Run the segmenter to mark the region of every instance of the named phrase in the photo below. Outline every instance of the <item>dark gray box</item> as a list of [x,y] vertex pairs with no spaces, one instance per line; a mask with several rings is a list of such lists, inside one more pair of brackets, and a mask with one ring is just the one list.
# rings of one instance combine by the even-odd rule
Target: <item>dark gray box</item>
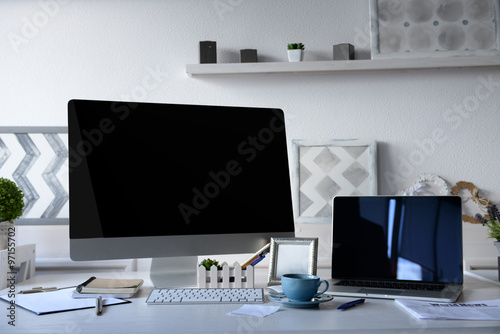
[[240,62],[242,63],[257,62],[257,50],[255,49],[243,49],[241,50],[240,51]]
[[217,63],[217,57],[216,42],[214,41],[200,41],[199,50],[200,48],[200,64],[213,63]]
[[353,60],[355,59],[355,55],[354,46],[348,43],[341,43],[343,44],[334,45],[333,48],[333,60]]

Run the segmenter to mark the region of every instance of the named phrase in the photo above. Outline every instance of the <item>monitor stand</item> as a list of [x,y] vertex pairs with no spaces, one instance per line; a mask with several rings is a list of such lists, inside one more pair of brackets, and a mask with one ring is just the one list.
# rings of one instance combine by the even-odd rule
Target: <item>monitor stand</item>
[[152,258],[150,273],[150,278],[155,288],[188,288],[197,287],[197,278],[198,256],[185,256],[183,257]]

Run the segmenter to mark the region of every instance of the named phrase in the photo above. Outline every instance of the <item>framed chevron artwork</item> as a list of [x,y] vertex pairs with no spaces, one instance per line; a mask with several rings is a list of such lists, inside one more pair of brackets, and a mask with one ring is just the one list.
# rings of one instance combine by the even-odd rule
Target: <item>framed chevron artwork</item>
[[69,219],[68,190],[68,139],[66,127],[0,127],[0,176],[14,181],[25,194],[25,206],[23,215],[15,224],[22,225],[57,225],[68,224]]
[[305,140],[293,140],[293,161],[292,178],[294,213],[296,223],[331,223],[332,211],[332,198],[337,195],[377,195],[377,157],[375,141],[348,140],[328,140],[320,142]]

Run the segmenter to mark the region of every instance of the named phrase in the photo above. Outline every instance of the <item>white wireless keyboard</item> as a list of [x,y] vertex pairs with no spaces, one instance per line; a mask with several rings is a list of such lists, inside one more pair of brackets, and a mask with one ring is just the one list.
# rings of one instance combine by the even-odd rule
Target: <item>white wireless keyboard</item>
[[227,289],[205,288],[187,288],[183,289],[154,289],[146,300],[146,304],[153,305],[191,304],[225,303],[238,303],[242,304],[253,303],[264,303],[263,289],[253,288],[237,288]]

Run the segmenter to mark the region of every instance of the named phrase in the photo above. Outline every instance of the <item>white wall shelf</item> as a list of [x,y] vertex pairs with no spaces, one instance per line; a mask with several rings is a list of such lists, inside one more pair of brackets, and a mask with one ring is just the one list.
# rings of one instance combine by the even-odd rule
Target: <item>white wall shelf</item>
[[400,71],[430,69],[448,69],[471,68],[500,67],[500,56],[471,56],[467,57],[451,57],[419,58],[357,60],[337,61],[321,61],[287,62],[237,63],[207,64],[186,64],[186,74],[191,77],[206,76],[235,75],[276,74],[304,74],[327,73],[360,72],[383,71]]

